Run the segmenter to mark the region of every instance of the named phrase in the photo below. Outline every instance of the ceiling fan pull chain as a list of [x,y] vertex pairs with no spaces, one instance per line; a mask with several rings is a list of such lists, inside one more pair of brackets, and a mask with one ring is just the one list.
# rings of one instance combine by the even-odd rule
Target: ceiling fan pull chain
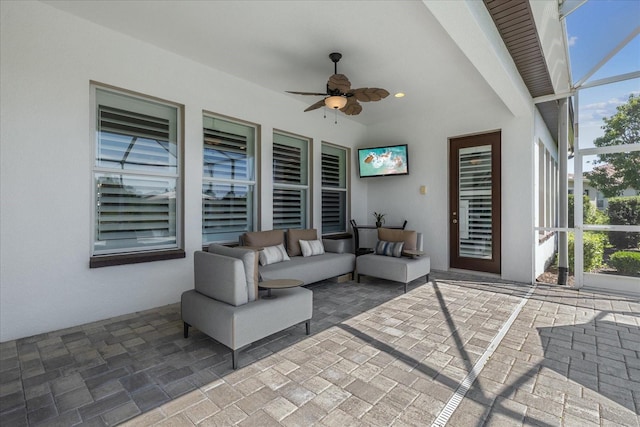
[[334,124],[337,124],[337,119],[338,115],[337,112],[338,110],[336,109],[334,110],[335,114],[335,120]]

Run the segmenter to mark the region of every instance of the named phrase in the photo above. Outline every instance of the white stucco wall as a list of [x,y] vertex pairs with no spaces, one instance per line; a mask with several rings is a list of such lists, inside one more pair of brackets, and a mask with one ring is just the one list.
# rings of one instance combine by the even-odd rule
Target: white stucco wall
[[[541,115],[537,109],[534,109],[534,128],[533,151],[533,172],[534,176],[533,181],[534,189],[532,193],[533,200],[534,226],[539,224],[539,214],[540,193],[541,191],[539,183],[540,163],[538,144],[542,144],[556,162],[559,162],[558,152],[558,148],[551,134],[545,124]],[[556,248],[557,234],[540,242],[541,235],[534,231],[534,237],[533,239],[535,247],[534,258],[534,272],[533,279],[543,273],[553,260],[556,252]],[[553,197],[558,201],[557,189]]]
[[[249,121],[262,125],[262,227],[268,229],[271,225],[271,136],[274,128],[313,137],[313,156],[319,166],[321,140],[349,147],[361,143],[365,127],[344,118],[337,127],[317,114],[301,114],[304,104],[201,65],[192,61],[72,16],[38,2],[1,2],[0,65],[1,102],[0,245],[0,342],[176,302],[183,291],[192,287],[192,253],[201,247],[202,110],[207,110]],[[90,80],[184,104],[185,118],[185,197],[184,222],[186,259],[89,269],[90,247],[92,136],[90,132]],[[352,207],[354,216],[366,216],[366,185],[352,175]],[[320,191],[314,193],[314,227],[321,228]],[[315,167],[312,182],[320,189],[320,167]]]
[[[533,208],[530,195],[532,184],[532,156],[531,143],[533,124],[531,119],[515,117],[499,102],[474,102],[470,100],[465,107],[459,107],[455,114],[434,114],[423,120],[408,119],[369,128],[369,140],[380,145],[384,143],[408,143],[410,171],[408,176],[374,178],[369,180],[368,196],[370,212],[381,211],[388,214],[388,223],[398,223],[404,219],[408,220],[407,228],[424,233],[424,248],[431,258],[432,270],[449,270],[449,249],[448,236],[449,228],[448,149],[448,138],[470,134],[501,130],[502,170],[502,278],[522,282],[530,282],[532,271],[532,234]],[[419,188],[422,184],[427,187],[426,195],[419,195]]]
[[[343,117],[337,127],[317,114],[300,114],[306,103],[263,88],[67,14],[38,2],[0,2],[0,110],[2,125],[0,131],[0,342],[176,302],[182,291],[192,287],[192,253],[201,248],[201,213],[202,109],[261,124],[261,228],[270,229],[272,222],[271,136],[274,128],[313,138],[313,226],[321,229],[320,158],[321,140],[353,148],[400,142],[410,144],[410,176],[358,179],[354,152],[351,165],[351,216],[360,222],[372,222],[372,211],[386,211],[389,224],[408,219],[409,227],[423,232],[433,269],[448,270],[448,137],[498,130],[502,131],[502,278],[529,283],[533,272],[533,163],[534,119],[512,65],[506,68],[504,53],[496,54],[499,68],[473,61],[491,61],[490,55],[470,55],[480,45],[495,53],[498,49],[495,34],[482,40],[475,35],[483,25],[474,26],[471,42],[448,59],[469,70],[464,83],[470,88],[466,97],[452,99],[447,104],[429,104],[411,117],[366,128]],[[183,104],[185,113],[184,179],[185,183],[185,259],[94,269],[89,269],[91,217],[91,109],[89,84],[91,80]],[[446,29],[453,30],[461,15],[442,8],[437,18]],[[472,1],[462,6],[465,20],[485,17]],[[452,36],[452,47],[464,38],[464,28]],[[510,78],[506,79],[489,78],[496,69]],[[418,194],[421,184],[428,188],[425,196]]]

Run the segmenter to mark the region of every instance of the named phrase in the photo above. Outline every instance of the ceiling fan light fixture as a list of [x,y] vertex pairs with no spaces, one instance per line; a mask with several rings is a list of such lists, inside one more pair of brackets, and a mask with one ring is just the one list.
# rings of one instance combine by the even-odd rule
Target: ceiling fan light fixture
[[343,96],[335,95],[334,96],[330,96],[326,98],[325,99],[325,105],[330,108],[333,109],[340,109],[344,107],[347,103],[347,98]]

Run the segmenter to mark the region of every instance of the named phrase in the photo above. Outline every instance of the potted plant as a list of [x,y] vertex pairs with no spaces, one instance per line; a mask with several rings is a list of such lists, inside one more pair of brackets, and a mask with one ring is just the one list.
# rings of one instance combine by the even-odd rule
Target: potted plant
[[373,214],[376,220],[376,222],[375,224],[377,228],[379,228],[383,225],[385,221],[384,218],[386,214],[374,212],[374,214]]

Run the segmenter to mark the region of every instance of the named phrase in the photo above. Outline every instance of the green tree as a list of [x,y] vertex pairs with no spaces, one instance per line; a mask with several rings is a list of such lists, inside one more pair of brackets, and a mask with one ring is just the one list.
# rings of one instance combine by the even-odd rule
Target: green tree
[[[602,192],[604,196],[608,198],[621,195],[624,190],[630,187],[640,191],[640,152],[625,153],[601,154],[594,163],[595,167],[592,171],[585,173],[585,177],[589,180],[592,186]],[[608,118],[603,118],[604,123],[602,127],[604,135],[595,139],[593,144],[597,147],[604,147],[640,143],[640,96],[631,94],[627,103],[618,106],[616,114]]]

